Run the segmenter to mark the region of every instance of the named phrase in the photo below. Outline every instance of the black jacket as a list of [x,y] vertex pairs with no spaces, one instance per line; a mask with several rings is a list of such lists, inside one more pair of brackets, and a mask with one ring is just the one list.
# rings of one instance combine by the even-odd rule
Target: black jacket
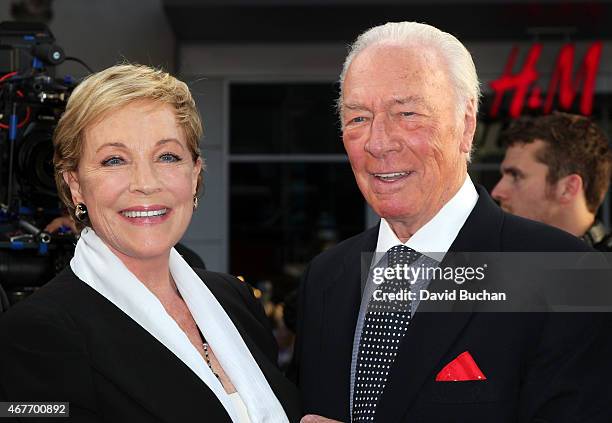
[[[612,375],[609,319],[604,314],[532,313],[421,312],[419,307],[401,344],[376,412],[376,422],[472,423],[477,422],[611,422],[612,415],[606,402],[612,400],[609,388]],[[340,244],[315,258],[307,271],[300,289],[298,332],[295,361],[304,412],[318,414],[345,422],[349,421],[350,370],[354,336],[361,299],[361,259],[361,253],[375,251],[378,231],[375,227]],[[588,247],[581,241],[559,230],[504,213],[491,199],[484,189],[479,187],[479,200],[452,245],[449,251],[589,251]],[[469,351],[487,379],[483,381],[436,382],[435,378],[442,368],[464,351]]]
[[612,233],[607,231],[602,221],[596,220],[589,230],[580,238],[593,248],[600,251],[605,252],[612,252]]
[[[113,304],[80,280],[68,268],[30,297],[16,305],[0,318],[0,391],[11,401],[70,401],[71,422],[230,422],[230,418],[214,394],[192,371],[169,350]],[[291,421],[299,421],[299,407],[296,388],[285,379],[276,366],[277,346],[262,308],[245,284],[228,275],[198,270],[199,275],[226,311],[245,341]]]

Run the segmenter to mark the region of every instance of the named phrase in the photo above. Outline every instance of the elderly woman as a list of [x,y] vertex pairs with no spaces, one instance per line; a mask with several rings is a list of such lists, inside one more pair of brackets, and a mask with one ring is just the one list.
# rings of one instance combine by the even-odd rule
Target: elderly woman
[[295,390],[276,367],[276,345],[261,307],[245,284],[228,275],[191,269],[173,247],[182,237],[198,204],[197,196],[202,180],[202,163],[198,143],[202,131],[199,116],[187,86],[165,72],[143,66],[119,65],[90,76],[75,89],[54,134],[56,180],[61,198],[82,230],[71,265],[27,300],[15,306],[0,319],[0,390],[12,401],[68,401],[73,421],[144,422],[283,422],[299,420]]

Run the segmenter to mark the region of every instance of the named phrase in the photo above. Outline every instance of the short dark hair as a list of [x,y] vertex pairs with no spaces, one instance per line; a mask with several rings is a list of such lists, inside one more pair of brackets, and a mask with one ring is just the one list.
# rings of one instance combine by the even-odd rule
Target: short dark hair
[[547,145],[536,154],[536,160],[548,166],[547,183],[552,186],[560,179],[571,174],[577,174],[582,177],[587,205],[590,211],[595,213],[603,201],[608,190],[612,172],[612,153],[606,136],[600,127],[587,117],[566,113],[554,112],[549,115],[534,117],[522,117],[512,122],[506,130],[501,134],[501,140],[504,145],[509,146],[516,144],[528,144],[540,139]]

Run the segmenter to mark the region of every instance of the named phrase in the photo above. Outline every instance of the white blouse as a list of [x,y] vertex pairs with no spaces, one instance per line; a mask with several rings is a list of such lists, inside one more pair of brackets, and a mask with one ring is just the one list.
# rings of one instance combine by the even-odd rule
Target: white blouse
[[235,393],[229,394],[229,396],[239,417],[239,423],[251,423],[250,417],[249,417],[247,408],[241,398],[239,393],[236,391]]

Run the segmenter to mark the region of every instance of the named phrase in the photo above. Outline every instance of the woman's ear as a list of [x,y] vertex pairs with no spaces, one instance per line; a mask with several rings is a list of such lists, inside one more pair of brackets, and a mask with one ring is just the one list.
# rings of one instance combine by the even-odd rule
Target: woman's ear
[[81,192],[80,184],[78,178],[77,172],[73,171],[64,171],[62,174],[64,180],[69,187],[71,192],[71,196],[74,204],[85,203]]
[[198,178],[202,170],[203,162],[201,157],[198,157],[194,164],[193,172],[192,177],[192,191],[194,192],[194,196],[197,186]]

